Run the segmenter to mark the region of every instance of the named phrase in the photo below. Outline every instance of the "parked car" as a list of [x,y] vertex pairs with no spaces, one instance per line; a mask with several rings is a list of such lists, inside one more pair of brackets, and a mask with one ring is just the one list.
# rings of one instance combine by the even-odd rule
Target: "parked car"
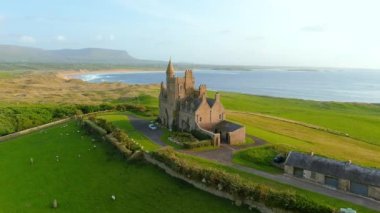
[[148,125],[151,130],[156,130],[157,128],[157,126],[156,126],[152,123]]
[[274,163],[278,163],[279,164],[285,162],[286,159],[284,155],[280,154],[276,156],[273,160]]

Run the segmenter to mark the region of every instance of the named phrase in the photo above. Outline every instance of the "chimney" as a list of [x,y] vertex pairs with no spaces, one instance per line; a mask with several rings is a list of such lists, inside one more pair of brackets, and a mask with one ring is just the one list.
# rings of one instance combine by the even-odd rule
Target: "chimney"
[[216,92],[215,95],[215,100],[216,102],[220,102],[220,96],[219,92]]
[[207,100],[206,99],[206,95],[205,93],[202,97],[202,102],[206,102]]
[[186,70],[185,71],[185,78],[192,78],[192,70],[188,70],[190,69]]
[[201,84],[199,87],[199,95],[200,97],[205,96],[206,96],[206,93],[207,89],[205,84]]

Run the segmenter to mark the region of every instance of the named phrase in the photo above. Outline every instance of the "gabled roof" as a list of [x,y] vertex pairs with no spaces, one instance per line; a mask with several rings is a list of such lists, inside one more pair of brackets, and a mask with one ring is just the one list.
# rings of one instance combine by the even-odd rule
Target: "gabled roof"
[[214,104],[215,102],[215,99],[209,98],[205,99],[207,100],[207,102],[211,108]]
[[377,169],[367,168],[352,164],[318,156],[312,155],[291,151],[288,156],[285,162],[285,165],[291,166],[299,168],[324,174],[326,175],[343,179],[346,179],[365,184],[376,186],[380,186],[380,170]]
[[223,131],[232,132],[239,129],[243,127],[243,126],[226,120],[224,120],[220,122],[215,126],[215,128]]

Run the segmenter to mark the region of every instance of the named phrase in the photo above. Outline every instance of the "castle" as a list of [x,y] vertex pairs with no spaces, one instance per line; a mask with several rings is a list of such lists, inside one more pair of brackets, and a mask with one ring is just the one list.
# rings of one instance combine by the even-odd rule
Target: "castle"
[[219,93],[215,93],[215,99],[208,98],[206,85],[200,85],[198,90],[195,89],[195,80],[193,76],[192,70],[185,70],[185,77],[176,77],[174,69],[170,59],[166,71],[166,85],[162,81],[159,99],[159,118],[162,124],[170,129],[174,128],[179,130],[191,132],[192,131],[199,131],[212,137],[213,145],[219,146],[222,143],[234,144],[245,143],[245,127],[225,120],[226,119],[225,110],[221,102]]

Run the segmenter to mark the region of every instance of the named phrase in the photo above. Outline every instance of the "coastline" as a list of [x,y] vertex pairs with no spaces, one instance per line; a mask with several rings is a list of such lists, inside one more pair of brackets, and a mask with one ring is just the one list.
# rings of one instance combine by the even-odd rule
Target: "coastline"
[[110,70],[71,70],[61,71],[56,74],[57,77],[67,80],[73,79],[75,75],[76,76],[86,74],[117,74],[121,73],[138,72],[146,72],[159,71],[156,69],[152,70],[148,69],[114,69]]

